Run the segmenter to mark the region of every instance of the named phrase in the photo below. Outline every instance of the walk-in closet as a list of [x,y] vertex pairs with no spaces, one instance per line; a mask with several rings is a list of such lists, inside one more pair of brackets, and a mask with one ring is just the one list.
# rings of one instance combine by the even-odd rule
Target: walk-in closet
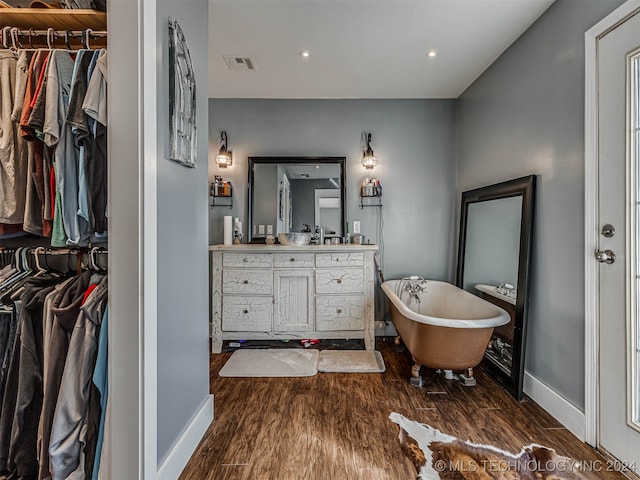
[[106,419],[108,408],[108,260],[107,47],[106,11],[52,8],[44,2],[31,2],[40,8],[13,8],[0,5],[0,299],[0,478],[108,478],[101,470],[102,448],[108,442],[109,428]]

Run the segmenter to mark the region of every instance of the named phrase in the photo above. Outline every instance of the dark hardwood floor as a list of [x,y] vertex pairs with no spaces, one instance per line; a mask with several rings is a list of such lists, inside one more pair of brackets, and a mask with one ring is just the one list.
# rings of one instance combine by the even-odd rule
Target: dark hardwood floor
[[[387,418],[394,410],[413,420],[428,424],[460,439],[492,445],[516,453],[525,445],[536,443],[556,449],[557,453],[585,462],[606,461],[593,449],[579,440],[530,399],[519,403],[480,370],[476,371],[477,387],[465,387],[422,368],[426,383],[424,388],[411,387],[408,382],[412,363],[408,352],[398,352],[391,339],[377,338],[377,349],[382,353],[387,369],[384,374],[318,374],[312,377],[294,378],[222,378],[217,374],[231,353],[210,356],[211,391],[215,399],[215,418],[180,478],[184,480],[268,480],[415,479],[417,472],[402,452],[398,440],[398,427]],[[617,472],[586,472],[585,479],[625,479]]]

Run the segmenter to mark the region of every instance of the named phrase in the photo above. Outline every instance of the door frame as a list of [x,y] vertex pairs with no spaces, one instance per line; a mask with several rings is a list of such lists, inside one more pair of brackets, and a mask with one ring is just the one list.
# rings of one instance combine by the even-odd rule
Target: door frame
[[598,403],[599,383],[598,361],[599,357],[599,341],[598,337],[599,323],[599,300],[598,287],[599,281],[598,264],[593,257],[599,243],[598,202],[598,174],[599,166],[598,151],[599,145],[598,130],[598,41],[608,33],[640,10],[640,0],[628,0],[585,33],[585,215],[585,248],[584,252],[585,280],[584,290],[585,296],[585,442],[596,448],[598,441],[598,425],[599,407]]

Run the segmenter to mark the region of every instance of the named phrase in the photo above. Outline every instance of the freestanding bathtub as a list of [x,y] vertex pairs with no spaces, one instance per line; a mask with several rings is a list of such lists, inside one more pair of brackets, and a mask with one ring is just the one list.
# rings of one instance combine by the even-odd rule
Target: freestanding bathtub
[[419,300],[398,290],[404,280],[388,280],[381,285],[391,304],[391,319],[399,335],[412,356],[415,363],[411,373],[413,377],[419,377],[420,366],[448,371],[467,371],[466,376],[473,378],[472,368],[478,365],[482,359],[495,327],[507,324],[510,320],[508,313],[502,309],[472,294],[446,282],[427,280],[423,291],[417,293]]

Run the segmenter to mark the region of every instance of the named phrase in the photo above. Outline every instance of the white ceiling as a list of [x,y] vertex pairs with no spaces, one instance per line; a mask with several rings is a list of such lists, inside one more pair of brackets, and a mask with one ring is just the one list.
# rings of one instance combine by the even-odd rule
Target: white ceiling
[[[209,48],[209,96],[215,98],[456,98],[521,34],[549,7],[553,0],[210,0]],[[255,71],[230,71],[222,55],[251,57],[257,67]],[[311,57],[305,60],[298,55],[303,48],[311,51]],[[435,58],[425,56],[430,49],[439,52]]]
[[340,175],[340,165],[317,165],[300,164],[296,165],[287,165],[286,169],[290,179],[327,179],[334,178],[339,179]]

